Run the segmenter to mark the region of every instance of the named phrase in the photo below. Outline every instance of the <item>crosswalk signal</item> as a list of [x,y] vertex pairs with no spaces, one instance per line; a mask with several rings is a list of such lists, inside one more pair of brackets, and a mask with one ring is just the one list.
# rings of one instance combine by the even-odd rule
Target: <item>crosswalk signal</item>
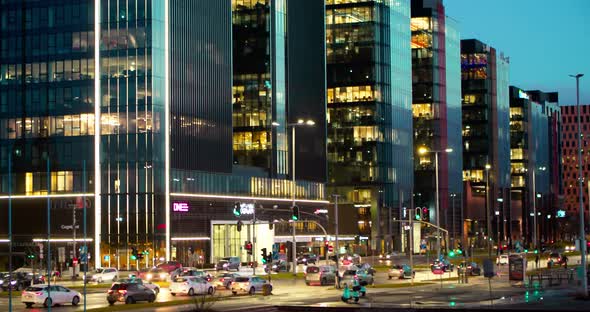
[[261,262],[264,264],[266,264],[268,259],[266,258],[268,257],[267,254],[267,248],[262,248],[261,251]]
[[137,260],[138,258],[138,253],[136,248],[134,246],[132,249],[131,260]]
[[234,204],[233,213],[235,217],[240,217],[241,215],[241,204],[239,202],[235,202]]
[[422,212],[421,208],[415,208],[415,219],[419,221],[422,220]]
[[244,247],[246,250],[248,255],[252,255],[252,243],[250,241],[246,241]]
[[299,207],[297,206],[293,206],[292,209],[292,220],[294,221],[298,221],[300,217]]

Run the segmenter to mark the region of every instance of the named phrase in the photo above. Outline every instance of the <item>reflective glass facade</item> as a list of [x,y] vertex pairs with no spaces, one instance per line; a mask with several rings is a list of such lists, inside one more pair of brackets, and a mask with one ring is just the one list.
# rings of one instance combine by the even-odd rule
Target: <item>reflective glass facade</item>
[[358,215],[358,230],[355,234],[369,237],[370,248],[379,251],[393,249],[393,237],[399,238],[399,228],[387,221],[399,216],[404,203],[409,202],[413,181],[412,158],[411,82],[410,29],[410,10],[409,1],[350,1],[328,0],[326,8],[326,35],[328,71],[328,173],[329,193],[342,194],[341,201],[352,203],[349,207],[358,211],[344,212],[353,215]]
[[[495,49],[477,40],[461,40],[462,107],[463,117],[463,180],[465,184],[465,218],[476,222],[469,225],[468,234],[472,235],[485,233],[486,225],[486,205],[490,206],[490,214],[509,210],[510,196],[510,172],[509,99],[508,95],[509,61],[503,54],[497,53]],[[488,201],[486,204],[486,184],[489,191]],[[491,170],[486,171],[486,164],[491,165]]]

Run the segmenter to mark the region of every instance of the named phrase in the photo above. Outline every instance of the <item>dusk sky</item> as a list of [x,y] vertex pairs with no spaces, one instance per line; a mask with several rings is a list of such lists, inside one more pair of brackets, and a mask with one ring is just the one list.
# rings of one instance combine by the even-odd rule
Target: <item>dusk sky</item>
[[460,25],[461,39],[475,38],[490,45],[510,58],[510,84],[527,90],[538,89],[545,92],[558,91],[561,105],[575,104],[575,79],[567,76],[571,74],[582,73],[586,75],[580,79],[580,103],[590,105],[590,21],[587,15],[590,10],[590,0],[462,0],[445,0],[446,14],[458,21]]

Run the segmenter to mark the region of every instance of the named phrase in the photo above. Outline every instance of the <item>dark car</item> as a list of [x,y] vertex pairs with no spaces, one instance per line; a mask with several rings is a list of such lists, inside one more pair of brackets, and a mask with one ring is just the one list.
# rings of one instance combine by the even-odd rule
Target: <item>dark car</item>
[[222,270],[227,270],[225,271],[234,270],[239,271],[240,265],[241,265],[240,258],[238,257],[225,257],[218,261],[216,265],[216,269],[217,271]]
[[231,288],[231,283],[234,282],[237,277],[240,277],[240,275],[236,273],[224,273],[214,277],[212,283],[215,287],[220,288],[232,289]]
[[561,265],[565,264],[565,259],[560,253],[554,252],[550,254],[548,258],[548,261],[553,261],[553,265]]
[[135,276],[140,279],[147,280],[147,275],[150,271],[152,269],[148,268],[143,268],[145,269],[140,269],[140,270],[136,272]]
[[145,278],[142,278],[148,281],[164,281],[168,280],[169,274],[167,271],[162,268],[152,268],[145,274]]
[[202,278],[210,282],[212,281],[212,275],[202,270],[199,270],[195,268],[189,267],[188,268],[184,268],[181,272],[179,276],[183,277],[188,276],[193,276]]
[[265,270],[268,274],[269,271],[277,272],[289,272],[290,270],[290,265],[287,261],[283,260],[275,260],[270,264],[266,265]]
[[464,261],[460,264],[459,268],[464,269],[466,274],[469,275],[473,276],[477,276],[481,275],[481,269],[476,262],[468,262]]
[[314,254],[303,254],[298,257],[297,258],[297,264],[315,264],[317,260],[317,256]]
[[32,273],[20,272],[14,272],[10,275],[6,275],[2,278],[2,282],[0,285],[3,291],[7,291],[10,288],[14,290],[21,291],[27,287],[31,286],[33,279],[35,284],[41,284],[45,282],[45,277],[41,275],[37,274],[33,275]]
[[183,265],[176,261],[168,261],[157,265],[157,268],[160,268],[169,273],[177,269],[183,267],[181,266]]
[[431,269],[434,273],[434,271],[439,269],[443,271],[444,272],[452,272],[454,269],[454,265],[451,263],[446,259],[441,259],[443,260],[435,260],[431,265]]
[[107,300],[110,305],[112,305],[116,302],[124,302],[127,304],[132,304],[141,301],[154,302],[156,299],[156,295],[154,291],[150,289],[143,285],[136,283],[127,283],[115,282],[107,292]]
[[409,265],[405,264],[394,264],[388,271],[388,277],[389,279],[396,278],[402,279],[409,278],[413,278],[415,275],[415,271],[413,271]]

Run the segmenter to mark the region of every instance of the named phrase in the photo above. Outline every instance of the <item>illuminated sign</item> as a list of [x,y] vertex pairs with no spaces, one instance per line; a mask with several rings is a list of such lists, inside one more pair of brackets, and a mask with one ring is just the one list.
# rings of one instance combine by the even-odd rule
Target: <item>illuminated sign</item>
[[327,214],[328,212],[328,210],[326,209],[316,209],[314,212],[314,214]]
[[253,215],[254,213],[255,205],[251,203],[240,203],[240,211],[242,215]]
[[563,210],[558,210],[557,213],[557,218],[564,218],[566,216],[566,212]]
[[189,211],[189,207],[187,202],[177,202],[173,203],[173,211],[176,212],[187,212]]
[[518,97],[523,99],[527,99],[527,100],[529,99],[529,95],[525,92],[521,90],[517,90],[519,91]]

